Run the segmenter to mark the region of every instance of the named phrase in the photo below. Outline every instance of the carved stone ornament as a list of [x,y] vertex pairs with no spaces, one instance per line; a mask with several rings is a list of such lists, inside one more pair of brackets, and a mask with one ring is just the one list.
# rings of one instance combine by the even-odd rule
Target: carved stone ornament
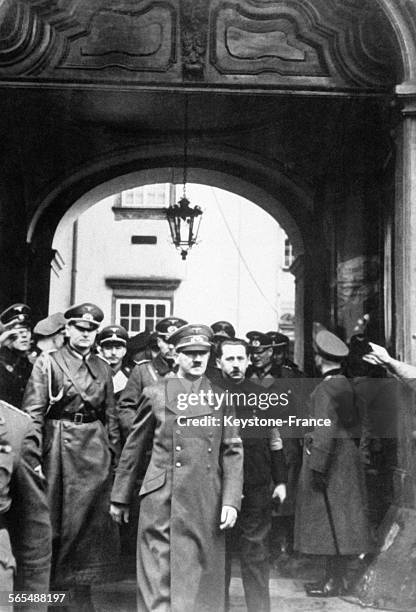
[[205,0],[181,0],[181,44],[182,56],[183,78],[186,80],[202,80],[204,77],[204,68],[206,60],[208,29],[209,1]]
[[324,87],[340,86],[367,87],[392,87],[398,78],[397,60],[400,56],[392,29],[376,3],[364,0],[212,0],[210,19],[210,79],[221,82],[236,83],[239,79],[253,83],[270,83],[320,85]]
[[119,77],[137,80],[147,73],[168,73],[176,64],[178,11],[174,0],[153,0],[138,2],[134,0],[89,0],[85,3],[74,0],[6,0],[0,7],[0,77],[34,75],[58,80],[85,81],[94,72],[94,79],[113,80]]
[[298,88],[391,90],[400,80],[401,57],[394,30],[376,0],[139,0],[3,0],[0,4],[0,80],[7,81],[83,84],[159,84],[201,82],[218,86]]

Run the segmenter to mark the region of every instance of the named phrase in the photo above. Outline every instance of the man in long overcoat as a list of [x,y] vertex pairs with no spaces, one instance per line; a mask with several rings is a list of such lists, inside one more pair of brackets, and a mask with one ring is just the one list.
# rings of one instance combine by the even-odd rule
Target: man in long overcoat
[[57,588],[72,588],[72,608],[79,610],[93,610],[90,594],[90,584],[104,582],[113,578],[118,567],[119,542],[117,529],[107,513],[111,488],[113,456],[117,453],[117,425],[115,419],[111,367],[91,351],[103,313],[97,306],[87,303],[71,308],[66,312],[68,343],[58,351],[42,354],[35,363],[25,394],[23,407],[34,420],[43,447],[43,469],[47,483],[47,489],[53,532],[52,587]]
[[[45,492],[45,480],[40,469],[40,451],[33,423],[28,415],[0,400],[0,580],[0,590],[4,592],[18,591],[47,593],[49,589],[51,554],[51,528],[48,507]],[[47,604],[31,606],[27,604],[24,609],[46,611]]]
[[319,597],[337,596],[345,591],[348,562],[351,557],[370,552],[372,548],[368,519],[366,512],[366,492],[364,474],[357,442],[354,438],[352,426],[357,425],[353,392],[351,384],[341,372],[341,362],[348,356],[348,348],[338,337],[326,330],[319,331],[315,339],[315,362],[325,377],[311,395],[311,417],[323,420],[305,439],[303,463],[300,476],[295,518],[295,548],[305,554],[326,556],[326,574],[321,582],[306,584],[307,595]]
[[[170,379],[144,390],[135,422],[123,450],[113,486],[111,513],[117,522],[128,519],[128,506],[140,466],[143,460],[148,436],[153,436],[152,456],[140,491],[141,501],[137,546],[138,608],[140,612],[151,610],[161,612],[218,612],[224,609],[225,545],[223,530],[234,526],[241,503],[243,472],[242,443],[232,419],[233,413],[230,407],[222,408],[212,392],[224,393],[203,377],[208,361],[212,333],[209,327],[202,325],[185,325],[168,339],[177,347],[178,378]],[[225,415],[231,417],[231,425],[224,422]],[[186,421],[191,417],[196,419],[196,424]]]

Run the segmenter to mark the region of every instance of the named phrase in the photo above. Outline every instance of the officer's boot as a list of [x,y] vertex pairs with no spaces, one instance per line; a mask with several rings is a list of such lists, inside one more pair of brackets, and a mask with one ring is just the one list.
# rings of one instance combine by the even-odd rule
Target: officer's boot
[[326,559],[325,573],[323,579],[317,582],[305,584],[305,590],[307,595],[311,597],[336,597],[345,594],[344,575],[345,566],[343,558],[340,556],[328,556]]

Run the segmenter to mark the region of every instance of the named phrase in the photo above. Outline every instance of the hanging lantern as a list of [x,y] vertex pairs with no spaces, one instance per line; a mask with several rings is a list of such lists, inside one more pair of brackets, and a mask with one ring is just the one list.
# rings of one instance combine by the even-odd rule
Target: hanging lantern
[[172,241],[176,248],[180,251],[182,259],[185,260],[189,250],[197,241],[202,212],[200,206],[191,207],[188,199],[184,195],[177,204],[170,206],[167,210],[167,219],[169,224]]
[[198,234],[201,220],[202,210],[199,206],[190,207],[190,202],[186,196],[187,173],[188,167],[188,96],[185,96],[184,123],[184,143],[183,166],[183,193],[182,197],[177,204],[171,205],[166,209],[166,215],[169,225],[172,241],[175,246],[180,252],[182,259],[185,260],[189,250],[197,241]]

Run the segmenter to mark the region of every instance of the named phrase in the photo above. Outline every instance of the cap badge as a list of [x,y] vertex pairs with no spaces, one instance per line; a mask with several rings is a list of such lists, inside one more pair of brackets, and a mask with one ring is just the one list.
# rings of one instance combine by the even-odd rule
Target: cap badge
[[172,333],[178,329],[177,326],[173,325],[170,325],[167,329],[167,333]]
[[206,342],[207,340],[207,338],[203,336],[199,335],[200,336],[191,336],[189,340],[190,340],[191,343],[197,343]]
[[256,347],[260,346],[260,341],[258,339],[254,339],[252,342],[252,346]]
[[92,314],[88,313],[84,313],[86,314],[83,314],[82,319],[89,321],[93,321],[94,320]]
[[17,319],[20,321],[23,321],[25,318],[23,314],[19,314],[21,315],[18,315]]

